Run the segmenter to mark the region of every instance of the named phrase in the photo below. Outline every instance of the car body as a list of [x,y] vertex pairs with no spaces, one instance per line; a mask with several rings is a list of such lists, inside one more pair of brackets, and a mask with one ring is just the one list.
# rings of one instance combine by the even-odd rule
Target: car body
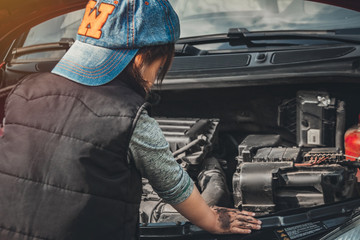
[[[140,210],[140,230],[142,239],[331,239],[331,235],[354,234],[358,231],[358,209],[360,205],[357,176],[358,161],[348,161],[345,155],[344,141],[345,131],[357,123],[360,110],[360,3],[353,1],[320,1],[282,0],[236,1],[232,0],[216,1],[173,0],[172,3],[181,18],[182,38],[176,43],[176,54],[172,67],[162,85],[155,87],[149,99],[153,104],[153,115],[162,129],[176,160],[185,168],[196,183],[208,204],[239,208],[256,212],[263,225],[263,229],[244,236],[234,235],[214,236],[187,222],[170,206],[162,201],[144,179],[143,201]],[[74,41],[78,23],[81,19],[86,0],[29,0],[20,4],[8,0],[0,10],[0,117],[4,117],[4,105],[6,97],[13,87],[25,75],[35,72],[49,72]]]

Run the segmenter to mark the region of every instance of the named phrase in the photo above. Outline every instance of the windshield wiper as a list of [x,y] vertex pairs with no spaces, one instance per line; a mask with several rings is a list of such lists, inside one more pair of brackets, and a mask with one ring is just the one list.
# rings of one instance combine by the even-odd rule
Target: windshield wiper
[[62,38],[59,42],[47,43],[40,44],[27,46],[26,47],[14,48],[12,51],[12,55],[16,57],[18,57],[22,55],[40,52],[58,50],[68,50],[74,42],[74,38]]
[[202,50],[190,44],[184,43],[186,44],[176,43],[175,46],[175,55],[178,56],[191,56],[202,55],[206,55],[208,51]]
[[241,45],[245,45],[248,47],[275,46],[283,46],[300,45],[300,43],[283,43],[285,42],[277,43],[257,43],[253,41],[270,40],[323,40],[334,41],[346,43],[360,44],[360,36],[352,36],[343,32],[342,30],[335,30],[331,31],[325,30],[302,30],[280,31],[273,31],[251,32],[244,28],[230,28],[227,34],[218,34],[185,38],[180,39],[177,43],[181,44],[185,44],[185,43],[194,45],[199,44],[205,44],[227,42],[233,46]]
[[303,39],[326,40],[335,41],[347,43],[360,43],[360,37],[351,37],[348,35],[338,34],[342,32],[334,30],[330,31],[326,30],[325,31],[317,30],[303,30],[281,31],[274,31],[254,32],[250,32],[246,29],[242,28],[230,28],[227,36],[229,37],[230,43],[237,44],[237,42],[243,43],[249,46],[257,45],[251,41],[258,40],[282,40],[286,39],[290,40],[297,39]]

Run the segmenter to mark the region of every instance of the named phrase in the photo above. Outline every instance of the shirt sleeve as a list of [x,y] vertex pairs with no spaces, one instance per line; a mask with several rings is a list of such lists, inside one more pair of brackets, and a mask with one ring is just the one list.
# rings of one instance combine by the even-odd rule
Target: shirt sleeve
[[164,136],[156,120],[148,116],[147,111],[143,110],[136,124],[133,134],[131,138],[129,147],[130,153],[134,159],[136,168],[139,170],[143,177],[148,179],[155,192],[166,202],[174,205],[182,202],[188,198],[192,192],[194,185],[192,180],[184,169],[176,162],[169,149],[169,145]]

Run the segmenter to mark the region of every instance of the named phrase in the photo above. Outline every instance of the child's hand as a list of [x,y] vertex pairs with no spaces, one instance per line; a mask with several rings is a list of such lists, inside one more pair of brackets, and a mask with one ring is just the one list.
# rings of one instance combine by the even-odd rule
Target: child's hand
[[236,209],[217,207],[215,206],[211,208],[217,216],[217,225],[215,228],[213,233],[220,234],[233,234],[231,233],[247,234],[251,233],[251,229],[259,230],[261,227],[261,223],[262,222],[252,217],[256,214],[251,212],[243,211]]

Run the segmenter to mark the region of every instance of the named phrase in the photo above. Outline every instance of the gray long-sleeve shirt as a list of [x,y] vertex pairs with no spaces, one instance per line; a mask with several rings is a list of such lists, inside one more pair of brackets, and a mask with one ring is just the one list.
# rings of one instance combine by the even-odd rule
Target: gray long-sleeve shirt
[[193,182],[187,173],[174,159],[170,150],[169,149],[169,145],[164,136],[156,120],[148,116],[146,109],[145,111],[144,109],[136,125],[131,139],[129,148],[135,162],[135,166],[139,170],[143,177],[148,179],[153,188],[164,201],[174,205],[182,202],[188,198],[192,192],[194,186]]

